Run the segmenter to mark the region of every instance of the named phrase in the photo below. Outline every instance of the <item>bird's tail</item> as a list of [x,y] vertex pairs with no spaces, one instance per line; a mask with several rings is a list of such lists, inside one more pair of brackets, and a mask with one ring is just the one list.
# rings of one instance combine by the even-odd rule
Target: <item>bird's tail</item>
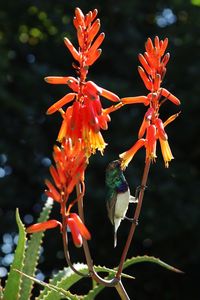
[[117,231],[120,225],[121,221],[121,219],[115,219],[114,224],[114,247],[118,246],[117,245]]

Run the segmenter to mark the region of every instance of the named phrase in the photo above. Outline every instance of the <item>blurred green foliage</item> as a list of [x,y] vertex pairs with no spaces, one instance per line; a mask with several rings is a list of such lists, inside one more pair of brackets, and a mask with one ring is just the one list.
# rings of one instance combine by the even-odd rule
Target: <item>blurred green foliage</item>
[[[157,256],[169,263],[178,267],[187,273],[182,276],[166,272],[151,266],[135,266],[131,271],[136,277],[134,283],[125,282],[129,294],[136,299],[158,300],[197,299],[200,244],[198,237],[200,226],[200,209],[199,158],[200,154],[199,131],[200,87],[199,83],[200,69],[199,51],[200,47],[200,2],[196,0],[121,1],[117,3],[113,0],[101,1],[56,1],[20,0],[15,2],[5,1],[0,4],[0,120],[1,124],[0,147],[0,234],[17,232],[14,220],[14,211],[17,206],[27,224],[37,217],[44,200],[44,178],[48,176],[48,166],[50,162],[52,149],[61,122],[59,114],[47,117],[44,112],[52,103],[67,92],[68,88],[64,86],[48,86],[42,78],[49,75],[76,75],[71,65],[73,60],[63,43],[63,37],[67,35],[76,45],[76,35],[72,23],[75,6],[80,7],[85,13],[94,8],[98,9],[103,31],[107,34],[102,46],[103,52],[102,56],[89,72],[89,78],[98,84],[116,93],[121,97],[148,94],[137,73],[138,53],[143,52],[146,39],[157,35],[161,38],[168,37],[171,57],[164,85],[182,101],[180,117],[166,129],[175,159],[171,164],[169,169],[165,169],[159,152],[156,164],[152,165],[141,218],[129,255],[147,254]],[[112,115],[109,131],[104,133],[108,146],[103,157],[99,154],[92,158],[86,176],[87,191],[85,201],[87,224],[92,233],[91,249],[96,264],[116,265],[129,227],[125,220],[119,232],[119,246],[112,254],[112,228],[106,216],[105,202],[104,173],[107,164],[135,142],[145,108],[140,105],[123,108]],[[57,269],[63,266],[62,244],[59,236],[54,235],[54,239],[47,233],[40,268],[47,278],[53,269]],[[143,167],[144,152],[140,152],[125,173],[133,194],[135,189],[139,185]],[[161,118],[165,119],[179,110],[169,103],[163,109]],[[73,261],[82,260],[81,251],[72,249]],[[0,263],[3,267],[7,267],[5,260],[6,253],[1,248]],[[106,289],[103,294],[110,299],[115,299],[116,294]],[[103,100],[105,107],[110,103]]]

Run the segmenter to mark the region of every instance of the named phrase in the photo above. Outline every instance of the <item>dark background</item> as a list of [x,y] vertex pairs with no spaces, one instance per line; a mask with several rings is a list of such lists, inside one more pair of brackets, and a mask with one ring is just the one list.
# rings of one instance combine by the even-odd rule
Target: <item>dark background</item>
[[[175,159],[170,165],[170,169],[165,169],[159,149],[157,163],[152,166],[139,226],[129,253],[129,257],[146,254],[155,256],[184,271],[185,275],[179,275],[150,264],[141,264],[128,269],[128,272],[136,277],[136,281],[123,280],[131,299],[156,300],[199,299],[199,261],[200,245],[199,241],[200,219],[199,197],[200,193],[199,176],[199,159],[200,153],[199,132],[200,86],[199,82],[200,56],[200,0],[143,1],[139,0],[73,1],[47,1],[20,0],[16,1],[1,1],[0,10],[0,117],[1,124],[0,139],[0,275],[4,281],[15,248],[17,232],[15,221],[15,208],[19,207],[22,219],[27,225],[35,221],[44,202],[44,178],[48,177],[48,167],[50,163],[52,150],[61,121],[59,115],[45,116],[45,110],[56,100],[70,90],[64,86],[48,86],[42,78],[49,75],[76,75],[71,67],[72,59],[63,42],[63,37],[67,35],[76,45],[76,37],[72,22],[75,6],[80,7],[85,13],[94,8],[98,9],[103,31],[107,34],[102,46],[103,54],[96,64],[91,68],[88,78],[123,97],[148,94],[137,72],[137,54],[144,51],[144,43],[148,37],[170,38],[168,50],[171,55],[164,86],[181,99],[182,104],[180,109],[167,102],[161,116],[164,120],[170,115],[181,110],[181,116],[167,128],[170,143]],[[136,141],[138,129],[146,108],[140,104],[123,108],[112,115],[109,131],[103,133],[108,144],[103,157],[99,154],[91,158],[86,177],[86,186],[87,190],[85,200],[87,225],[92,233],[91,250],[95,263],[112,267],[117,265],[129,227],[127,221],[123,222],[118,234],[118,247],[113,251],[112,228],[106,216],[104,173],[107,164],[118,157],[118,154],[126,150]],[[61,238],[56,231],[47,232],[39,265],[38,278],[47,280],[52,272],[64,267]],[[126,176],[133,194],[141,179],[145,154],[142,149],[126,171]],[[106,289],[97,299],[118,299],[115,290]],[[82,251],[72,248],[71,253],[73,261],[83,261]],[[85,292],[88,286],[83,281],[81,292]],[[57,217],[58,209],[55,204],[53,215]],[[105,107],[109,104],[107,100],[103,99]]]

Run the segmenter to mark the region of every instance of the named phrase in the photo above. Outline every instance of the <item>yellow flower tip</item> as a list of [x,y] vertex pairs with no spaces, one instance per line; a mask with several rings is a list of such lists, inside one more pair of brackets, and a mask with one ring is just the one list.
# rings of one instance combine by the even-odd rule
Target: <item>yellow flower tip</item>
[[49,77],[45,77],[44,80],[45,82],[49,83]]
[[126,169],[131,160],[132,159],[124,159],[123,156],[125,156],[126,152],[123,153],[119,155],[121,164],[119,165],[121,165],[121,169],[124,170]]
[[146,140],[144,139],[139,139],[129,150],[119,155],[119,156],[121,160],[121,166],[123,170],[125,169],[133,158],[136,153],[141,147],[145,145]]
[[160,137],[159,141],[160,141],[161,150],[165,165],[166,169],[167,168],[169,167],[169,163],[173,158],[174,160],[174,158],[171,151],[169,144],[167,140],[162,140]]

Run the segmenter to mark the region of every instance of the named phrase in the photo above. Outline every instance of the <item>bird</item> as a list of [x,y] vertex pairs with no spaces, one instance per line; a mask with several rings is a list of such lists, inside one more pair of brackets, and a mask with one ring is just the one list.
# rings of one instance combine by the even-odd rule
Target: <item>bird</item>
[[129,186],[123,173],[120,160],[116,160],[109,163],[106,169],[106,176],[105,180],[107,192],[106,195],[106,206],[108,214],[108,217],[113,225],[114,229],[114,247],[118,246],[117,245],[117,231],[120,225],[122,220],[126,218],[130,220],[132,219],[126,217],[126,213],[128,209],[129,203],[136,203],[137,199],[130,195],[130,191]]

